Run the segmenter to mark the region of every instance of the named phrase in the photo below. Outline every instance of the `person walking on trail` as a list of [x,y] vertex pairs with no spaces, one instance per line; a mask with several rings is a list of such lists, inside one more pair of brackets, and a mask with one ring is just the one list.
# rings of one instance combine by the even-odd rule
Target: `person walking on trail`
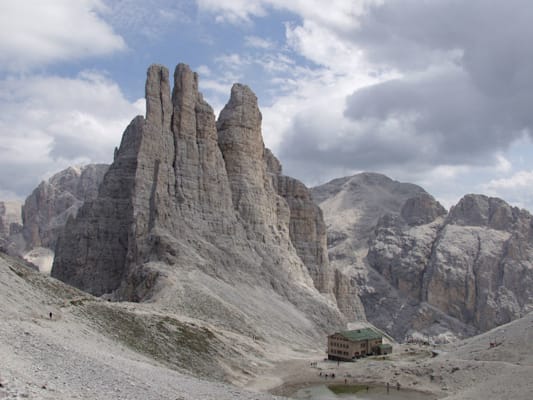
[[49,312],[49,317],[51,321],[53,317],[53,313],[51,312]]

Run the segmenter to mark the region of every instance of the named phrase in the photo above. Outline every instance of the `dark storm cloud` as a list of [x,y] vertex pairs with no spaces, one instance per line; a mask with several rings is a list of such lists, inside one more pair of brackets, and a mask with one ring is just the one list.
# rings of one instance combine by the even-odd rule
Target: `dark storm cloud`
[[376,126],[381,126],[391,119],[404,115],[413,115],[408,127],[412,130],[413,146],[421,138],[433,142],[433,152],[416,154],[420,161],[430,161],[451,164],[466,162],[475,163],[479,157],[488,157],[496,150],[505,148],[512,140],[521,137],[523,130],[533,127],[532,114],[529,110],[529,104],[533,104],[533,92],[506,96],[491,97],[480,91],[469,75],[462,70],[452,69],[416,79],[405,79],[390,81],[358,91],[348,98],[346,104],[345,116],[355,121],[368,119],[377,121]]
[[315,109],[307,118],[315,123],[303,124],[304,115],[296,120],[282,147],[282,158],[296,157],[295,164],[308,158],[322,164],[354,169],[372,169],[397,165],[401,168],[417,166],[426,167],[441,165],[480,165],[493,163],[499,151],[504,151],[516,139],[533,131],[533,47],[529,42],[533,35],[533,3],[524,0],[498,1],[475,0],[465,1],[446,0],[434,1],[404,0],[386,2],[369,10],[348,39],[362,49],[370,61],[381,68],[398,71],[403,77],[358,90],[346,99],[343,115],[346,120],[341,128],[337,121],[331,121],[331,131],[341,130],[342,134],[330,135],[318,132],[326,123],[316,123],[320,111]]

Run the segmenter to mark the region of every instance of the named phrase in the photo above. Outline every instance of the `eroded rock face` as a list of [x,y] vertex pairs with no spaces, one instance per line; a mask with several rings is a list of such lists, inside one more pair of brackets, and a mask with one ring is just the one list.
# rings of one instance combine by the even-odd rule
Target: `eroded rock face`
[[270,177],[267,173],[267,163],[265,157],[265,149],[261,132],[261,114],[259,110],[255,94],[245,85],[236,84],[232,87],[230,100],[221,112],[217,123],[218,141],[225,163],[232,194],[232,200],[235,208],[244,222],[250,237],[261,240],[267,239],[263,235],[269,231],[279,233],[278,242],[289,243],[289,210],[286,203],[281,199],[274,189]]
[[415,185],[396,182],[383,175],[372,173],[363,173],[354,176],[336,179],[326,184],[311,189],[312,195],[323,211],[327,229],[327,241],[330,265],[335,272],[335,281],[334,290],[339,307],[346,314],[361,319],[367,318],[371,322],[394,333],[390,327],[390,317],[382,318],[386,314],[399,314],[392,310],[401,308],[400,302],[394,301],[387,307],[374,307],[376,302],[382,304],[384,298],[389,296],[390,285],[383,284],[373,276],[380,278],[377,274],[370,276],[366,258],[368,251],[368,240],[373,235],[375,227],[381,217],[387,214],[399,215],[406,200],[425,193],[423,189]]
[[85,203],[76,217],[68,221],[63,237],[59,240],[52,275],[94,294],[135,301],[149,300],[173,310],[256,335],[286,337],[315,337],[318,327],[338,326],[342,319],[335,305],[315,289],[310,275],[289,238],[290,209],[285,200],[277,194],[267,169],[260,125],[261,119],[255,95],[246,86],[234,85],[230,99],[216,124],[212,109],[198,92],[198,76],[181,63],[176,69],[171,97],[167,69],[154,64],[148,71],[146,87],[147,117],[136,117],[125,132],[119,149],[94,201]]
[[21,208],[22,204],[18,201],[0,201],[0,249],[5,252],[12,255],[17,255],[20,251],[24,249],[24,241],[22,235],[22,229]]
[[38,247],[43,247],[54,250],[58,236],[69,217],[76,215],[83,202],[96,198],[99,186],[109,165],[99,164],[94,164],[81,167],[70,167],[54,175],[47,181],[43,181],[26,200],[22,209],[23,233],[27,250]]
[[[279,161],[269,149],[264,149],[267,170],[271,177],[275,190],[286,202],[290,211],[289,220],[289,229],[290,239],[299,256],[307,268],[313,280],[314,285],[320,292],[333,297],[333,271],[330,266],[327,254],[327,233],[321,209],[312,200],[310,191],[304,184],[296,179],[282,175],[282,168]],[[349,319],[353,315],[345,314]]]
[[406,200],[400,211],[401,218],[409,225],[412,226],[428,224],[434,221],[438,217],[446,215],[447,213],[446,209],[439,204],[433,197],[424,193],[419,194]]
[[368,258],[369,265],[377,271],[403,295],[420,302],[425,302],[447,315],[479,330],[484,331],[522,316],[533,308],[533,265],[530,260],[533,255],[531,236],[531,215],[526,211],[510,206],[502,200],[479,195],[467,195],[452,209],[446,218],[440,216],[431,222],[414,226],[407,219],[388,217],[381,220],[376,229],[376,235],[370,243]]

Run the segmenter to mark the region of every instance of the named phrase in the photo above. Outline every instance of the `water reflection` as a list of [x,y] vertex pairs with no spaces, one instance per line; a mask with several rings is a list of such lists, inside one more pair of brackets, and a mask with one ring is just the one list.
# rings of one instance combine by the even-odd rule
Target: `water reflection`
[[340,399],[375,400],[434,400],[438,399],[438,396],[421,392],[405,389],[397,390],[391,386],[388,393],[386,387],[378,386],[369,386],[367,392],[366,387],[358,387],[356,393],[343,393],[336,394],[329,389],[327,385],[317,385],[300,389],[291,396],[294,399],[319,400],[336,400]]

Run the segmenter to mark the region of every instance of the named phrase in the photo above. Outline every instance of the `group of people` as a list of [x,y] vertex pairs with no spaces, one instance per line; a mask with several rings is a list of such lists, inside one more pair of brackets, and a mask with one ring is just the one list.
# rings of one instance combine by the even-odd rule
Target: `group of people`
[[329,373],[322,374],[322,371],[321,373],[320,371],[319,376],[323,376],[327,379],[329,377],[331,377],[333,380],[335,377],[335,373],[327,374]]
[[[323,377],[327,380],[328,378],[335,379],[335,373],[324,373],[320,370],[319,375],[319,376]],[[391,392],[390,391],[390,384],[391,383],[387,382],[386,387],[387,393]],[[398,392],[401,388],[401,384],[398,382],[396,382],[396,388]],[[315,367],[316,368],[318,364],[317,362],[311,362],[311,367]],[[347,384],[349,380],[345,379],[344,378],[344,383]],[[366,389],[367,393],[369,391],[369,387],[367,384]],[[345,376],[349,376],[351,375],[347,375]]]
[[[396,389],[399,391],[401,387],[400,383],[398,381],[396,384]],[[387,393],[389,393],[390,387],[390,385],[387,381]]]

